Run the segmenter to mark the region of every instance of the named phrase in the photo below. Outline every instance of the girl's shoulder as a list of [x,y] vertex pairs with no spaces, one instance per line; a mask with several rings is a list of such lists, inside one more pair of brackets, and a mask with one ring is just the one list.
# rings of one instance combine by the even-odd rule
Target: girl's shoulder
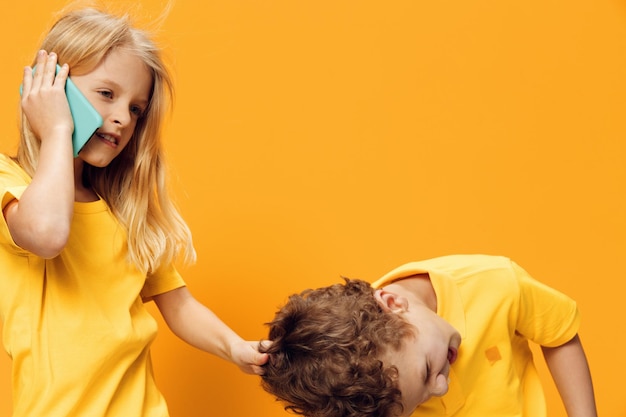
[[8,181],[13,183],[18,182],[29,183],[31,180],[30,176],[22,169],[15,159],[5,154],[0,153],[0,182],[4,182]]
[[6,166],[6,169],[12,169],[11,167],[19,168],[19,165],[15,159],[6,154],[2,153],[0,153],[0,167],[4,170]]

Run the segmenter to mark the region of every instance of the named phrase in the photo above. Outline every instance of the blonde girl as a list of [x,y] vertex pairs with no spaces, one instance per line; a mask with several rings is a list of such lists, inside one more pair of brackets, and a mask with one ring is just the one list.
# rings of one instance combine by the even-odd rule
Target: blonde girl
[[[84,9],[65,13],[48,32],[32,66],[24,69],[23,81],[21,138],[16,158],[0,154],[0,196],[3,216],[0,221],[0,316],[4,327],[3,344],[12,359],[14,416],[152,416],[168,416],[166,403],[155,384],[150,357],[150,345],[156,334],[156,323],[143,304],[153,299],[171,330],[191,345],[237,364],[246,373],[259,374],[268,356],[258,352],[192,296],[173,264],[176,259],[192,262],[195,258],[190,231],[168,196],[161,138],[162,121],[172,96],[172,81],[155,44],[145,32],[133,27],[128,18],[93,9]],[[105,120],[75,159],[72,150],[73,123],[64,90],[68,75]]]

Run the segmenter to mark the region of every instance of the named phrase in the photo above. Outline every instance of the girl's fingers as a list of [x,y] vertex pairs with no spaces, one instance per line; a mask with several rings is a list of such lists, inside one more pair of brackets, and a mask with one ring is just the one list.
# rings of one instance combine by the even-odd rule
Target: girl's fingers
[[35,65],[33,69],[33,73],[31,74],[32,78],[32,88],[37,89],[40,87],[45,69],[45,65],[47,58],[47,52],[43,50],[40,50],[37,55]]
[[55,79],[56,73],[57,55],[53,52],[48,54],[44,67],[44,71],[43,75],[42,84],[48,86],[53,85]]
[[[33,90],[38,90],[43,86],[52,86],[56,79],[56,74],[57,56],[54,52],[48,53],[44,50],[40,50],[37,55],[36,60],[36,64],[33,72],[31,72],[31,77],[32,83],[27,83],[25,78],[28,78],[25,73],[24,87],[28,84],[28,91]],[[64,77],[62,73],[61,77],[64,85]]]
[[32,68],[29,66],[24,67],[23,74],[22,87],[22,91],[21,91],[23,99],[27,97],[32,89],[36,89],[41,83],[41,71],[37,69],[42,67],[42,63],[45,56],[46,52],[41,49],[37,54],[35,64]]
[[34,71],[29,66],[24,69],[21,104],[22,109],[30,125],[31,130],[42,140],[47,133],[60,126],[64,128],[70,127],[71,134],[72,119],[64,89],[69,72],[69,68],[66,64],[56,74],[57,57],[55,53],[48,53],[42,50],[37,54]]
[[31,89],[33,81],[33,71],[31,67],[30,66],[26,66],[23,71],[22,89],[21,94],[22,92],[22,96],[27,96],[29,93]]
[[65,88],[65,86],[67,79],[69,75],[69,68],[68,64],[63,64],[60,68],[58,72],[55,77],[54,84],[60,88]]

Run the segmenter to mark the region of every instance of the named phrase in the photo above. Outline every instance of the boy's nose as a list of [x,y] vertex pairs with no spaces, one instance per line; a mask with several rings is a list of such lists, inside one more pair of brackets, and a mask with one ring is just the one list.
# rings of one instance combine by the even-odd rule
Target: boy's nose
[[432,395],[437,397],[445,395],[448,391],[449,377],[442,373],[440,373],[436,378],[432,387],[431,390]]

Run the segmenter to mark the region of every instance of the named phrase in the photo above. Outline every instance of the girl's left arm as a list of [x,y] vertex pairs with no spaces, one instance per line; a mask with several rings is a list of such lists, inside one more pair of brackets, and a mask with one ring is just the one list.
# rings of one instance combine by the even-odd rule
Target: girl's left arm
[[592,381],[588,364],[579,336],[577,335],[568,342],[558,347],[542,347],[543,354],[565,407],[568,417],[597,417],[597,412]]
[[268,359],[268,355],[259,353],[257,349],[258,343],[245,341],[230,328],[209,309],[194,298],[186,286],[155,296],[154,300],[170,329],[180,338],[191,345],[235,364],[245,373],[262,375],[262,366]]

